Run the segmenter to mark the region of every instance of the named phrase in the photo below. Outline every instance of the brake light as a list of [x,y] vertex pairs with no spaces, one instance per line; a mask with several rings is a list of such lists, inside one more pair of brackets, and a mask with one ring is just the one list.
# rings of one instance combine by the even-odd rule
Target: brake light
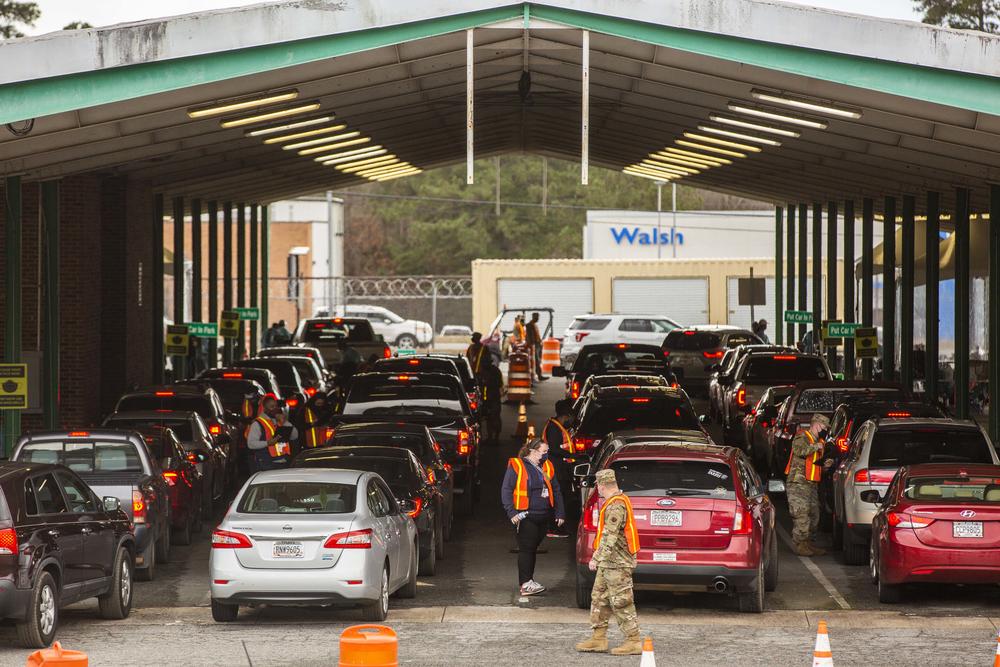
[[415,379],[415,376],[405,375],[399,375],[395,376],[391,376],[389,380],[404,381],[409,381]]
[[162,475],[167,484],[172,487],[176,485],[179,473],[175,471],[164,471]]
[[214,423],[209,426],[209,430],[210,434],[215,435],[220,435],[222,432],[221,424],[220,426],[218,423]]
[[243,373],[239,372],[225,372],[222,374],[223,378],[239,379],[243,379]]
[[420,364],[420,360],[416,359],[409,359],[407,363],[410,365],[414,365],[415,366]]
[[286,399],[286,405],[291,408],[294,408],[298,406],[299,402],[300,401],[296,398],[290,398]]
[[794,361],[798,358],[794,355],[774,355],[772,358],[775,360],[790,360]]
[[586,531],[596,532],[599,521],[599,511],[597,504],[598,495],[595,490],[588,499],[587,508],[583,511],[584,521],[584,527]]
[[630,400],[634,403],[648,403],[650,402],[650,398],[633,398]]
[[69,433],[69,437],[89,437],[90,433],[86,431],[74,431]]
[[315,329],[324,329],[328,327],[327,323],[323,322],[317,322],[312,324],[312,328]]
[[138,524],[144,524],[146,521],[147,506],[146,501],[142,493],[138,490],[133,490],[132,495],[133,519],[133,523]]
[[836,438],[836,445],[840,452],[846,452],[848,449],[848,445],[847,438],[843,436]]
[[663,349],[665,350],[662,350],[662,356],[664,357],[668,357],[670,356],[670,352],[671,351]]
[[693,336],[697,332],[693,331],[683,331],[684,335],[689,336]]
[[571,398],[575,400],[579,398],[580,394],[580,386],[578,381],[573,381],[571,385]]
[[596,442],[596,438],[584,437],[576,437],[573,441],[575,449],[577,453],[586,451],[587,448],[591,446]]
[[171,397],[175,395],[175,392],[171,391],[156,391],[154,396],[161,397]]
[[453,469],[452,465],[449,463],[444,463],[443,466],[444,468],[449,474],[452,473]]
[[421,498],[417,498],[413,500],[414,504],[414,509],[406,513],[412,518],[418,517],[422,510],[423,502]]
[[213,549],[231,549],[252,548],[252,544],[249,538],[245,535],[238,533],[219,529],[215,529],[212,534],[212,541],[211,545]]
[[18,543],[16,531],[14,528],[7,528],[0,531],[0,555],[15,555],[18,551]]
[[752,532],[753,520],[752,514],[745,509],[740,509],[735,513],[732,528],[732,534],[738,534],[747,535]]
[[575,334],[575,341],[579,343],[580,342],[586,337],[589,335],[589,332],[579,332]]
[[469,431],[465,429],[458,430],[458,440],[457,451],[459,455],[464,456],[469,454],[471,450],[470,439],[471,437]]
[[870,484],[887,484],[891,483],[896,473],[896,470],[881,470],[877,469],[873,470],[865,469],[861,469],[855,473],[854,479],[855,483]]
[[334,318],[333,321],[333,323],[338,325],[343,323],[343,319],[341,318]]
[[716,351],[703,351],[704,358],[709,359],[720,359],[724,353],[721,349]]
[[383,358],[387,358],[386,359],[390,358],[392,354],[391,350],[389,346],[384,346],[383,351]]
[[434,472],[432,468],[428,467],[427,470],[427,474],[429,483],[433,484],[436,483],[436,477]]
[[335,433],[335,429],[330,427],[327,427],[325,431],[326,436],[326,440],[330,440],[334,435]]
[[933,523],[935,519],[913,515],[907,513],[889,512],[886,516],[889,525],[894,528],[911,528],[915,529],[924,528]]
[[474,401],[470,401],[470,409],[474,411],[478,409],[478,402]]
[[746,395],[746,389],[741,387],[736,394],[736,401],[739,406],[747,406]]
[[372,529],[364,529],[362,530],[344,532],[331,535],[323,545],[323,548],[334,549],[370,549],[372,545]]
[[305,394],[310,397],[312,397],[316,395],[318,390],[314,387],[309,387],[305,388]]
[[912,416],[910,412],[904,412],[898,411],[896,412],[891,412],[887,413],[886,417],[891,418],[907,418]]
[[617,348],[620,349],[627,349],[629,345],[622,343],[618,344],[617,343]]

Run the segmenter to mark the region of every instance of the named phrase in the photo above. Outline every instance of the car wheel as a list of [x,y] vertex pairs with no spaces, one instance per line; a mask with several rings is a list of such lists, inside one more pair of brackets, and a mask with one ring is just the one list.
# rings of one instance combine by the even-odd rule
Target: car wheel
[[772,531],[772,535],[767,564],[764,575],[764,590],[767,592],[772,592],[776,590],[778,584],[779,570],[779,556],[776,538]]
[[419,556],[419,544],[415,542],[412,549],[411,561],[408,580],[404,586],[397,591],[397,597],[405,599],[411,599],[416,597],[417,593],[417,575],[420,563]]
[[851,565],[863,565],[867,562],[868,554],[868,545],[861,539],[859,539],[849,527],[844,526],[842,530],[843,538],[844,559],[846,564]]
[[156,549],[155,545],[151,545],[146,549],[145,556],[145,567],[141,568],[136,571],[136,578],[141,581],[151,581],[155,578],[156,556]]
[[100,617],[106,619],[120,620],[128,617],[132,606],[133,580],[133,559],[126,548],[120,547],[116,555],[113,567],[113,575],[109,590],[103,595],[98,597]]
[[44,648],[51,644],[55,636],[58,624],[59,609],[58,604],[58,591],[53,577],[47,572],[42,572],[36,581],[31,593],[25,622],[16,624],[16,629],[19,641],[24,648]]
[[583,609],[590,609],[591,605],[591,596],[593,583],[588,577],[583,574],[578,566],[576,570],[576,603],[578,608]]
[[839,550],[843,548],[844,536],[844,528],[842,523],[838,519],[836,515],[831,518],[832,524],[831,530],[832,538],[832,548],[835,550]]
[[462,493],[459,498],[458,508],[459,512],[462,516],[472,516],[474,509],[474,501],[472,487],[471,483],[465,486]]
[[418,342],[414,335],[406,333],[408,334],[401,334],[396,340],[396,346],[399,348],[416,349]]
[[194,517],[189,514],[183,524],[182,527],[175,529],[176,535],[176,540],[177,544],[186,546],[191,544],[192,534],[192,525],[194,521]]
[[[885,583],[882,577],[878,575],[877,588],[879,603],[892,604],[900,602],[902,589],[902,585],[892,585]],[[876,569],[879,563],[876,561]]]
[[877,585],[879,581],[878,570],[878,561],[876,553],[875,540],[873,539],[870,546],[869,553],[869,575],[871,583]]
[[445,549],[444,542],[445,542],[444,533],[443,520],[438,513],[436,520],[436,555],[437,559],[443,559],[445,556]]
[[159,540],[156,543],[156,561],[164,563],[168,563],[170,558],[171,546],[171,532],[169,519],[162,526],[162,533]]
[[437,529],[432,529],[430,533],[431,542],[427,549],[421,554],[419,574],[422,576],[434,576],[436,571],[437,551]]
[[384,566],[382,571],[380,592],[379,597],[368,604],[362,607],[362,620],[369,622],[382,622],[387,618],[389,602],[388,585],[388,569]]
[[228,623],[236,621],[238,617],[239,609],[238,605],[224,604],[212,598],[211,603],[211,609],[213,620],[220,623]]
[[449,541],[452,539],[454,519],[454,510],[453,499],[450,507],[450,509],[444,522],[443,533],[443,537],[445,541]]
[[758,565],[758,571],[755,580],[755,590],[742,593],[738,593],[738,601],[740,611],[746,613],[760,613],[764,611],[764,593],[765,587],[763,558]]

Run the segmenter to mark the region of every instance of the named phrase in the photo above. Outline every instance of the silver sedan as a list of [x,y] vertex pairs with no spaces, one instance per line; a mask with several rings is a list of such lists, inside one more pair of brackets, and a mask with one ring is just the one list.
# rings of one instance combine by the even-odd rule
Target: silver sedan
[[332,469],[290,469],[256,473],[246,482],[213,535],[210,563],[212,617],[219,622],[236,621],[239,605],[340,606],[360,607],[365,621],[383,621],[387,614],[390,594],[415,597],[419,555],[416,525],[399,506],[382,478],[375,473]]

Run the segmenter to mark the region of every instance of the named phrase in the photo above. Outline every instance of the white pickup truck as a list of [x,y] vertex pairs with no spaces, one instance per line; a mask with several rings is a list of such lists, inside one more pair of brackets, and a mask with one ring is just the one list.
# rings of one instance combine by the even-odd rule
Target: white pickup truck
[[419,346],[427,346],[432,343],[434,334],[432,327],[429,323],[416,320],[405,319],[393,312],[381,306],[358,304],[351,304],[344,306],[337,306],[331,313],[329,308],[323,307],[318,309],[313,316],[318,318],[336,316],[352,318],[362,318],[368,320],[376,334],[381,335],[386,342],[400,348],[415,348]]

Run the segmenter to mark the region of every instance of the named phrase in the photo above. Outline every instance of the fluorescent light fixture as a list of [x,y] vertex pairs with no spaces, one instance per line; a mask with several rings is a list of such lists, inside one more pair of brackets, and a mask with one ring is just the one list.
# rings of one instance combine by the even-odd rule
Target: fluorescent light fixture
[[633,167],[627,167],[622,170],[626,174],[645,178],[660,182],[669,181],[677,177],[671,177],[646,173]]
[[658,176],[665,179],[678,178],[688,175],[686,174],[652,168],[642,164],[636,164],[629,167],[631,169],[644,173]]
[[713,146],[709,146],[694,142],[681,139],[676,139],[675,143],[687,147],[737,158],[747,158],[745,154],[734,151],[724,149]]
[[754,146],[729,141],[689,132],[685,132],[683,136],[689,139],[734,148],[751,152],[761,152],[761,148]]
[[333,165],[385,154],[389,150],[379,147],[366,147],[365,152],[357,152],[351,151],[338,154],[334,156],[325,155],[314,158],[316,162],[321,162],[325,165]]
[[729,103],[728,110],[735,112],[758,117],[773,121],[781,122],[816,129],[825,129],[829,126],[825,121],[821,121],[798,117],[758,108],[735,103]]
[[[323,134],[327,134],[344,130],[347,127],[344,123],[331,126],[287,134],[283,134],[279,136],[269,138],[264,140],[264,144],[274,144]],[[254,136],[251,131],[244,134],[247,136]]]
[[719,166],[732,164],[732,161],[724,158],[706,155],[692,151],[688,151],[672,147],[666,147],[663,152],[689,157]]
[[282,146],[282,150],[293,150],[305,147],[331,143],[353,138],[360,135],[360,131],[353,131],[327,137],[322,137],[289,144]]
[[386,181],[398,178],[417,174],[422,173],[423,169],[415,168],[412,170],[388,175],[373,179],[378,182]]
[[775,127],[731,118],[715,114],[711,114],[710,119],[718,123],[769,133],[792,138],[797,138],[801,136],[799,132]]
[[310,251],[310,246],[293,246],[288,252],[289,255],[295,255],[300,256],[308,254]]
[[745,141],[749,141],[776,147],[781,145],[781,142],[774,140],[730,131],[709,126],[698,126],[699,131],[715,134]]
[[408,168],[414,166],[406,161],[398,164],[388,165],[361,170],[355,173],[359,175],[367,178],[372,176]]
[[418,168],[409,163],[402,163],[402,164],[382,169],[375,173],[369,174],[365,173],[365,177],[372,179],[375,179],[402,172],[409,172]]
[[350,173],[362,170],[369,167],[379,166],[383,166],[394,163],[400,163],[400,159],[393,154],[370,158],[359,161],[354,161],[342,164],[335,164],[335,168],[345,173]]
[[195,119],[207,117],[293,100],[298,97],[298,90],[291,89],[269,93],[231,99],[191,108],[187,112],[190,118]]
[[667,154],[658,153],[649,155],[649,159],[654,161],[671,163],[693,168],[702,169],[711,168],[715,165],[684,157],[674,156]]
[[754,98],[763,101],[830,115],[842,118],[859,119],[862,115],[862,110],[839,106],[829,103],[821,102],[790,95],[754,89],[750,92]]
[[688,175],[700,173],[699,170],[672,164],[668,164],[661,162],[657,162],[651,159],[645,159],[640,163],[640,166]]
[[314,101],[270,111],[266,111],[251,115],[221,120],[220,123],[221,127],[226,128],[240,127],[246,125],[273,120],[302,113],[318,110],[320,107],[320,103]]
[[305,127],[309,127],[320,124],[333,121],[336,118],[334,114],[313,117],[261,128],[246,130],[244,134],[248,137],[255,137],[278,133]]
[[[303,156],[337,150],[337,149],[360,144],[372,141],[369,137],[360,137],[357,138],[339,142],[305,149],[298,151],[298,155]],[[381,148],[373,145],[371,148]]]

